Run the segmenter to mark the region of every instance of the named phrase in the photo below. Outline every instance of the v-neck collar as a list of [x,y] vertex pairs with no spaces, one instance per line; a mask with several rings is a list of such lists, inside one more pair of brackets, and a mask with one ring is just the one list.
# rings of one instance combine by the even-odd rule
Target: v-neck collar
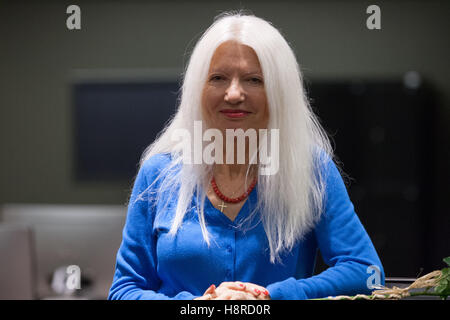
[[235,219],[233,221],[213,205],[209,198],[205,195],[205,213],[210,213],[214,216],[221,220],[224,224],[232,228],[236,228],[248,215],[250,211],[252,206],[256,205],[257,197],[257,184],[250,193],[250,195],[246,198],[245,202],[239,211]]

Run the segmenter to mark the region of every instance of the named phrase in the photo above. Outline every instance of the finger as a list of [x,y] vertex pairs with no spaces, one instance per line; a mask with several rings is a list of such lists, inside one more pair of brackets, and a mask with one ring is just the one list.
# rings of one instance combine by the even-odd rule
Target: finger
[[232,295],[231,296],[231,300],[258,300],[251,294],[246,292],[240,291],[233,291]]
[[229,289],[239,291],[244,291],[248,293],[253,295],[255,298],[262,299],[269,299],[269,293],[267,289],[261,286],[251,283],[246,283],[238,281],[234,282],[224,282],[219,285],[218,290],[227,289]]
[[234,291],[231,296],[231,300],[247,300],[246,297],[249,294],[247,294],[243,292]]
[[257,298],[252,294],[245,292],[238,292],[236,293],[237,299],[238,300],[257,300]]
[[255,300],[258,299],[254,297],[253,294],[244,291],[240,291],[229,289],[225,287],[223,287],[216,290],[219,292],[218,297],[214,299],[217,300]]
[[255,297],[259,296],[261,293],[261,291],[258,287],[251,283],[233,282],[234,283],[230,283],[226,284],[226,288],[229,289],[238,291],[242,291],[252,295]]
[[246,287],[245,283],[237,281],[235,282],[224,282],[218,287],[221,288],[225,288],[233,290],[242,291],[246,289]]
[[217,298],[218,294],[217,290],[214,284],[212,284],[206,291],[207,294],[208,292],[211,296],[211,299]]
[[217,290],[217,298],[216,296],[215,300],[238,300],[239,298],[239,297],[235,295],[239,293],[244,293],[242,292],[230,289],[224,286],[220,287],[219,285],[219,287]]
[[227,288],[235,282],[223,282],[216,288]]
[[213,284],[205,291],[204,295],[208,294],[212,294],[214,293],[216,288],[214,284]]
[[253,284],[254,283],[246,283],[245,286],[245,291],[249,293],[253,294],[254,297],[261,298],[265,298],[270,295],[267,289],[261,286]]
[[223,293],[212,299],[215,300],[230,300],[231,298],[231,293],[229,292],[223,292]]
[[210,300],[212,299],[211,294],[206,294],[204,295],[196,298],[193,300]]

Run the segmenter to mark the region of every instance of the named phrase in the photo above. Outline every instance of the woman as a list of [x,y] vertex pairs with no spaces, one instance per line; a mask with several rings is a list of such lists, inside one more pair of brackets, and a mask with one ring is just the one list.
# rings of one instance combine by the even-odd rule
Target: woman
[[[301,74],[294,53],[277,29],[262,19],[250,15],[228,14],[217,19],[196,44],[186,70],[178,112],[158,138],[144,153],[131,196],[121,245],[117,255],[116,270],[108,299],[305,299],[344,294],[368,293],[368,267],[373,266],[379,271],[379,285],[384,283],[383,268],[369,237],[357,217],[333,158],[333,152],[326,134],[310,108],[302,84]],[[178,142],[174,137],[179,130],[195,135],[195,121],[203,123],[202,130],[214,129],[226,135],[228,129],[257,130],[257,150],[261,150],[267,138],[259,129],[278,130],[279,140],[271,145],[279,154],[279,166],[275,172],[263,174],[259,155],[246,148],[244,162],[236,162],[237,149],[223,147],[224,157],[235,161],[189,161],[200,146]],[[315,257],[319,249],[329,269],[313,277]]]

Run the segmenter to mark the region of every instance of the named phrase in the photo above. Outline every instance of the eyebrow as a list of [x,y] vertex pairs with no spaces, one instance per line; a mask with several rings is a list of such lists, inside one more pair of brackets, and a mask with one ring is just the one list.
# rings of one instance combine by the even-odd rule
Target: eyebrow
[[[252,75],[255,74],[263,76],[261,75],[263,75],[262,71],[254,70],[252,70],[252,71],[244,73],[244,76]],[[221,68],[217,68],[210,71],[209,74],[214,73],[228,73],[227,71]]]
[[260,75],[262,76],[263,74],[261,70],[261,72],[259,71],[250,71],[252,72],[248,72],[243,75],[251,75],[255,74]]

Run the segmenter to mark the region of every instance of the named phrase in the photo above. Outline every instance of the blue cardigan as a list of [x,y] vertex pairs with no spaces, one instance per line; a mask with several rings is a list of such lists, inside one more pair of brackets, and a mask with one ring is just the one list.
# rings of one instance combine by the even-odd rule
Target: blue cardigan
[[[379,271],[380,284],[384,284],[384,271],[373,244],[357,216],[340,174],[332,160],[328,162],[328,174],[326,191],[327,199],[324,212],[315,227],[289,252],[282,254],[282,263],[271,263],[266,234],[256,214],[251,228],[242,228],[238,225],[248,216],[257,200],[257,186],[252,192],[233,222],[212,205],[207,197],[205,201],[205,220],[211,236],[210,248],[203,239],[193,197],[192,209],[187,212],[181,228],[175,238],[168,234],[175,209],[175,199],[164,209],[162,203],[155,203],[149,198],[136,198],[152,183],[160,170],[170,162],[169,156],[160,154],[147,160],[140,169],[135,181],[128,208],[127,218],[123,231],[123,239],[117,254],[116,268],[108,299],[150,299],[154,300],[177,299],[192,299],[202,295],[211,284],[219,285],[225,281],[235,281],[250,282],[266,287],[272,299],[307,299],[345,294],[370,293],[368,287],[374,272],[369,266],[375,266]],[[320,274],[313,276],[316,254],[318,249],[329,268]]]

